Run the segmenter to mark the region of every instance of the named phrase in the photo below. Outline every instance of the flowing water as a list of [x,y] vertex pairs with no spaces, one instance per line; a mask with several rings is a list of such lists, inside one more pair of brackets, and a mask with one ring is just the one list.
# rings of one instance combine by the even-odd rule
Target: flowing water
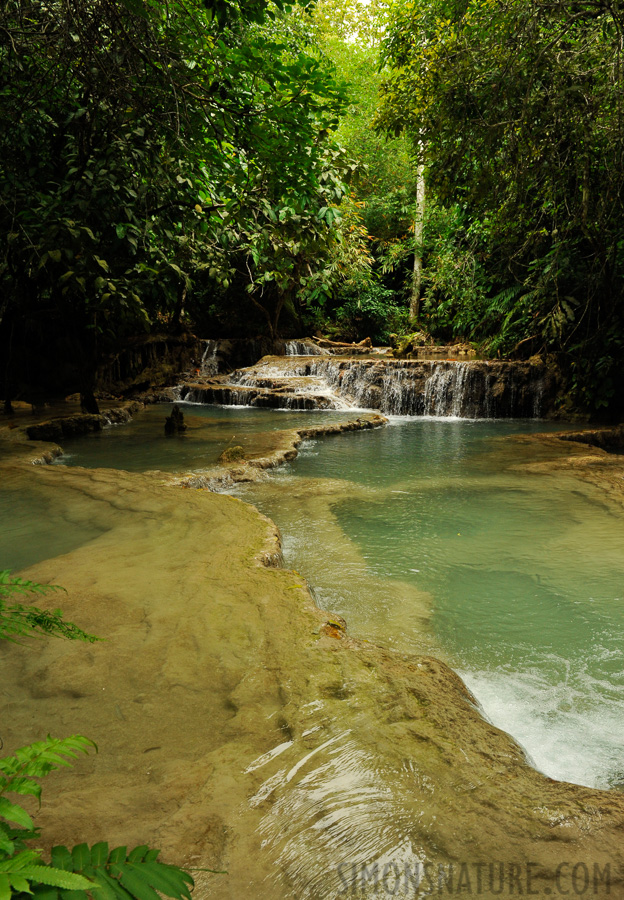
[[[351,632],[402,653],[429,651],[444,657],[459,671],[491,721],[521,742],[538,769],[555,778],[598,787],[620,786],[624,781],[624,666],[624,519],[596,488],[559,473],[529,470],[528,465],[548,458],[550,450],[540,443],[514,439],[513,435],[544,430],[544,423],[532,421],[478,421],[419,417],[393,419],[389,428],[337,436],[304,445],[298,458],[259,484],[235,489],[275,520],[283,533],[286,563],[308,577],[320,605],[346,617]],[[260,453],[276,430],[344,418],[344,413],[294,413],[240,408],[184,407],[189,429],[183,436],[165,437],[160,426],[168,409],[153,406],[128,427],[113,427],[99,434],[65,442],[67,464],[146,470],[180,471],[211,466],[225,447],[238,444]]]
[[493,723],[512,734],[523,746],[538,769],[555,778],[598,787],[620,786],[624,780],[624,553],[624,517],[605,503],[596,489],[560,474],[531,473],[521,466],[548,455],[537,443],[495,439],[544,428],[544,423],[419,419],[396,419],[390,427],[368,434],[355,434],[308,446],[295,461],[267,484],[238,490],[276,521],[285,535],[285,563],[299,569],[315,586],[320,604],[345,616],[352,632],[405,652],[423,650],[424,605],[429,605],[428,631],[435,646],[460,673]]

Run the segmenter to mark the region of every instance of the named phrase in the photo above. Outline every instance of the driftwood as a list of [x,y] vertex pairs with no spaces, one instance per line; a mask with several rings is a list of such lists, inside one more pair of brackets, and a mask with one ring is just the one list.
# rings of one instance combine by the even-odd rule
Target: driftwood
[[368,337],[358,343],[353,343],[337,342],[322,338],[311,338],[319,347],[330,348],[337,348],[354,349],[352,348],[367,349],[372,348],[372,340]]

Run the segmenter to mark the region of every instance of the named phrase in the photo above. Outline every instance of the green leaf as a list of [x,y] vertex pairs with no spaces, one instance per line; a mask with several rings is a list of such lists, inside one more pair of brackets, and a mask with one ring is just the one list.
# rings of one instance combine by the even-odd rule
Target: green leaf
[[110,853],[108,862],[110,864],[121,863],[126,861],[127,853],[127,846],[121,846],[113,849]]
[[171,897],[188,897],[188,890],[184,877],[180,874],[180,870],[173,868],[172,872],[165,864],[153,862],[142,865],[143,875],[152,887],[161,893]]
[[96,869],[93,877],[94,881],[97,885],[97,900],[117,900],[117,895],[116,891],[109,883],[105,877],[103,877],[104,874],[102,870]]
[[12,888],[17,891],[24,893],[31,893],[30,886],[28,881],[21,873],[17,874],[17,873],[9,876],[10,878]]
[[[9,821],[19,825],[24,828],[30,829],[35,828],[31,818],[22,807],[12,803],[4,797],[0,796],[0,815]],[[8,789],[10,790],[10,785]]]
[[106,870],[98,869],[96,876],[96,878],[98,885],[105,885],[113,894],[116,900],[132,900],[132,895],[121,885],[117,879],[110,876]]
[[120,867],[120,879],[121,883],[128,891],[131,895],[139,900],[159,900],[159,896],[144,877],[145,872],[135,871],[129,865]]
[[11,887],[9,878],[7,874],[0,873],[0,900],[10,900],[11,896]]
[[64,845],[52,846],[51,855],[52,865],[69,872],[73,872],[73,857],[69,850]]
[[88,846],[86,843],[82,843],[77,845],[72,849],[71,853],[74,871],[84,871],[86,868],[91,866],[91,854]]
[[[12,881],[16,875],[20,878],[26,879],[33,882],[61,888],[68,890],[78,890],[82,891],[89,890],[93,887],[93,882],[81,875],[64,871],[47,865],[34,865],[20,868],[14,873],[9,869],[6,873]],[[5,872],[6,862],[2,866],[2,872]]]
[[98,842],[91,849],[91,862],[94,867],[105,865],[108,859],[109,853],[109,846],[107,842]]

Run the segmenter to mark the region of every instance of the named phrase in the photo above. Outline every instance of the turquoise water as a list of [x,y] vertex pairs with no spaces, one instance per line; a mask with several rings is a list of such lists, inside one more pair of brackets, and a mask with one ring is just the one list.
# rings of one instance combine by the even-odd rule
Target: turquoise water
[[66,514],[54,502],[53,498],[42,496],[40,492],[24,490],[23,480],[15,484],[3,483],[0,493],[0,570],[9,569],[15,572],[49,558],[67,553],[101,534],[102,529]]
[[[413,419],[395,420],[391,426],[370,434],[360,433],[309,446],[274,482],[273,495],[262,487],[246,490],[285,532],[287,561],[320,587],[320,603],[345,616],[354,632],[380,640],[379,617],[383,611],[386,644],[400,651],[420,650],[422,641],[411,613],[409,591],[428,599],[431,614],[429,625],[436,644],[465,679],[490,720],[516,737],[536,766],[552,777],[600,787],[620,786],[624,779],[624,519],[617,507],[606,504],[598,489],[564,475],[532,472],[525,467],[548,458],[549,452],[537,443],[499,439],[517,432],[544,430],[544,423]],[[344,554],[342,543],[336,544],[337,526],[360,555],[370,584],[361,579],[353,591],[354,566],[331,563],[331,553]],[[305,537],[310,528],[305,495],[298,509],[291,497],[304,483],[320,517],[325,517],[326,543],[322,544],[323,524],[314,525],[312,541]],[[327,490],[325,507],[319,501]]]
[[[599,787],[624,785],[624,519],[619,508],[605,500],[599,489],[567,475],[533,468],[556,453],[540,443],[513,437],[550,427],[535,421],[481,421],[414,418],[393,420],[387,429],[335,436],[303,445],[300,456],[262,483],[235,489],[273,518],[282,530],[286,562],[307,577],[321,606],[345,616],[352,633],[379,642],[399,652],[432,652],[443,656],[460,672],[489,719],[520,741],[533,763],[551,777]],[[134,423],[65,443],[67,464],[181,471],[211,466],[225,447],[237,444],[258,452],[277,430],[344,418],[344,413],[309,413],[189,406],[184,407],[190,430],[181,436],[165,437],[162,428],[169,406],[148,408]]]
[[130,424],[113,426],[88,435],[62,440],[65,455],[56,460],[58,465],[115,468],[136,472],[159,470],[170,472],[198,471],[216,464],[219,455],[228,447],[240,445],[249,453],[262,452],[270,443],[270,435],[276,431],[329,422],[341,421],[350,417],[348,413],[328,411],[301,412],[234,407],[230,408],[184,403],[176,404],[183,410],[187,431],[174,435],[165,435],[164,421],[171,411],[172,403],[151,406],[137,414]]

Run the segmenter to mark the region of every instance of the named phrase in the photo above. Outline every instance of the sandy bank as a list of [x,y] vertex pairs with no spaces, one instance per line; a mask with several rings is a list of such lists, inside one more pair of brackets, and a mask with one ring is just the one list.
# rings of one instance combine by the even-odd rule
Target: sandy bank
[[[624,795],[554,782],[529,768],[515,742],[481,718],[461,680],[443,663],[428,657],[404,657],[349,638],[337,620],[315,607],[303,580],[294,573],[269,565],[280,557],[277,529],[252,507],[230,497],[165,483],[161,476],[30,465],[44,445],[14,443],[0,452],[0,480],[10,490],[27,489],[55,507],[60,517],[99,533],[86,543],[29,569],[28,578],[65,585],[68,594],[55,601],[71,620],[107,639],[91,647],[50,640],[0,648],[1,733],[5,752],[48,734],[84,733],[99,743],[100,753],[46,779],[43,807],[37,817],[48,843],[107,840],[123,844],[150,842],[162,848],[167,861],[228,870],[228,875],[199,874],[195,896],[225,898],[334,898],[356,879],[347,896],[389,896],[396,879],[382,883],[362,874],[375,864],[397,863],[400,873],[424,863],[456,866],[454,878],[482,896],[516,896],[530,887],[539,898],[574,891],[565,863],[586,865],[591,881],[586,895],[622,897]],[[600,461],[607,455],[568,445],[547,464],[581,468],[581,457]],[[623,465],[596,463],[585,468],[608,471],[608,485],[622,485]],[[488,864],[506,863],[500,892],[498,870],[489,891]],[[413,884],[393,896],[416,896]],[[594,892],[594,865],[602,874]],[[478,864],[485,864],[477,891]]]

